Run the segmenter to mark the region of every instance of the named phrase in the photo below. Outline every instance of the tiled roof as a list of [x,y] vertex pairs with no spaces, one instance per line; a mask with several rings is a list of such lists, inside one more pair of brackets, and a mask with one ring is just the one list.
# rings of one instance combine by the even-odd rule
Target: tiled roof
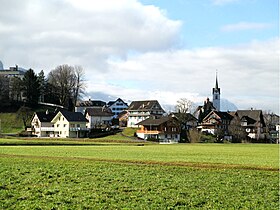
[[243,120],[247,121],[248,125],[253,125],[257,122],[259,122],[263,123],[264,126],[265,124],[263,117],[262,112],[261,110],[238,110],[237,109],[236,114],[241,120]]
[[73,122],[87,122],[87,120],[84,115],[80,112],[72,112],[64,110],[59,111],[61,112],[63,116],[68,120],[66,121]]
[[54,118],[57,113],[56,111],[56,113],[52,112],[36,112],[35,114],[37,115],[41,123],[42,122],[51,122],[53,118]]
[[99,100],[89,100],[87,101],[81,101],[77,102],[76,106],[79,107],[88,107],[97,106],[101,106],[101,107],[107,104],[106,103],[106,102]]
[[85,113],[87,113],[91,116],[112,116],[114,115],[111,110],[112,109],[110,109],[103,107],[94,107],[92,108],[87,108]]
[[128,108],[128,110],[144,110],[142,111],[154,109],[157,110],[163,110],[157,100],[148,100],[146,101],[133,101]]

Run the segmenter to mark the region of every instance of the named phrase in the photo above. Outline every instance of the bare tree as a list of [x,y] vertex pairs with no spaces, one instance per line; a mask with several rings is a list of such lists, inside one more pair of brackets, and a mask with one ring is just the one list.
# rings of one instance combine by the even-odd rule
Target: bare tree
[[75,106],[77,102],[77,101],[81,95],[85,93],[85,88],[86,88],[85,84],[85,80],[84,78],[85,74],[83,69],[82,66],[75,66],[74,69],[74,71],[76,78],[75,86],[73,90],[73,102]]
[[58,96],[60,104],[69,108],[72,108],[71,105],[75,105],[79,97],[84,91],[85,87],[84,78],[84,72],[82,67],[80,66],[75,66],[75,67],[64,64],[66,65],[62,65],[58,66],[48,74],[48,82],[55,88],[57,96]]
[[176,105],[175,108],[176,112],[181,113],[188,113],[190,112],[193,105],[193,102],[185,98],[182,98],[178,100]]

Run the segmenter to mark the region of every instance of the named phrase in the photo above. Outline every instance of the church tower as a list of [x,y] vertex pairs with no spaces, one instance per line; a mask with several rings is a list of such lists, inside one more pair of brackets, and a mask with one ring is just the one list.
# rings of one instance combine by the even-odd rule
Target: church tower
[[212,96],[213,94],[213,106],[217,109],[215,110],[220,111],[220,88],[218,87],[218,83],[217,72],[216,74],[216,83],[214,88],[213,89]]

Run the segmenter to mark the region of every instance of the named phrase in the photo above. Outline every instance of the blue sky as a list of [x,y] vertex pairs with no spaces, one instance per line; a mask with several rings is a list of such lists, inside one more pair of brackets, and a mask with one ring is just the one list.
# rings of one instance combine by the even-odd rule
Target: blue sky
[[[245,43],[255,39],[258,40],[265,40],[278,35],[279,29],[279,4],[278,0],[221,0],[219,1],[203,0],[141,0],[142,3],[146,5],[154,5],[165,11],[169,18],[182,21],[181,35],[183,48],[194,48],[210,46],[224,46]],[[237,26],[234,28],[226,30],[225,26]],[[237,25],[242,23],[247,23],[243,28]]]
[[218,72],[219,85],[221,89],[221,98],[235,104],[238,109],[248,109],[253,108],[279,113],[279,0],[117,0],[52,0],[48,1],[42,0],[0,0],[1,9],[0,18],[0,59],[3,63],[5,68],[16,64],[27,69],[31,68],[38,72],[43,69],[46,74],[60,64],[81,65],[85,71],[87,86],[87,93],[83,99],[115,100],[119,97],[128,102],[135,100],[157,100],[163,105],[174,107],[180,98],[186,98],[200,105],[208,96],[211,100],[212,89],[215,84],[216,69]]

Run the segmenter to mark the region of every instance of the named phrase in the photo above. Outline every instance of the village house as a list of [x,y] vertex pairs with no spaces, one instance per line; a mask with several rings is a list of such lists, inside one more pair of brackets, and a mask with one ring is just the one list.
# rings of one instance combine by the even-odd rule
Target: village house
[[252,110],[237,110],[234,115],[234,121],[232,121],[232,125],[234,123],[238,123],[243,129],[246,133],[247,137],[252,140],[257,140],[257,141],[266,139],[267,138],[266,133],[266,126],[263,115],[261,110],[256,110],[250,109]]
[[138,123],[153,116],[158,117],[162,116],[165,112],[162,108],[157,100],[148,100],[146,101],[133,101],[130,105],[127,110],[128,112],[128,118],[127,127],[138,127]]
[[229,112],[225,112],[217,111],[213,110],[204,118],[197,128],[202,132],[208,133],[214,135],[218,135],[223,137],[229,135],[229,129],[230,123],[233,117]]
[[127,103],[126,103],[121,99],[119,98],[115,101],[110,101],[107,103],[107,107],[111,109],[113,114],[115,115],[112,117],[117,118],[119,114],[127,109],[128,107]]
[[89,128],[87,128],[87,120],[81,112],[71,112],[63,110],[60,110],[55,116],[50,123],[54,124],[54,136],[56,137],[71,138],[75,138],[86,137],[89,130]]
[[51,122],[54,117],[57,114],[53,112],[49,112],[48,110],[44,112],[35,112],[32,117],[31,122],[31,128],[32,134],[37,136],[38,137],[53,137],[54,135],[54,127],[52,123]]
[[180,133],[181,131],[180,126],[181,128],[180,123],[176,117],[172,116],[162,116],[158,118],[154,116],[151,116],[151,117],[142,121],[137,124],[138,126],[139,124],[140,128],[136,133],[138,138],[145,139],[145,140],[150,139],[154,139],[159,141],[160,142],[178,143],[180,139]]
[[84,114],[86,109],[88,108],[101,107],[106,106],[106,102],[99,100],[93,100],[89,99],[88,101],[78,101],[75,107],[75,112],[82,112],[80,113]]
[[85,112],[85,116],[88,122],[87,123],[87,127],[91,129],[98,128],[103,128],[110,127],[112,124],[112,119],[114,115],[110,108],[104,106],[102,107],[97,107],[87,108]]

